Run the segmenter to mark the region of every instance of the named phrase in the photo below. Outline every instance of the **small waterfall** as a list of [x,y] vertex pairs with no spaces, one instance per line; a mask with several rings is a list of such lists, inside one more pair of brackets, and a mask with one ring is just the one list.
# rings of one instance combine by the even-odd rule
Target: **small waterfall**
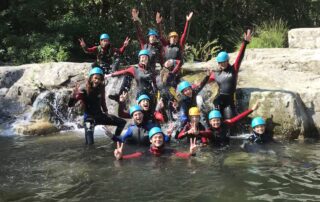
[[14,129],[17,126],[30,123],[39,120],[44,120],[53,123],[61,130],[66,130],[77,129],[79,128],[77,123],[80,118],[77,115],[77,109],[72,108],[68,108],[67,104],[69,99],[70,93],[67,89],[61,89],[59,90],[53,90],[49,91],[49,90],[43,92],[38,95],[36,99],[33,103],[31,110],[27,112],[23,115],[21,119],[17,120],[13,125]]

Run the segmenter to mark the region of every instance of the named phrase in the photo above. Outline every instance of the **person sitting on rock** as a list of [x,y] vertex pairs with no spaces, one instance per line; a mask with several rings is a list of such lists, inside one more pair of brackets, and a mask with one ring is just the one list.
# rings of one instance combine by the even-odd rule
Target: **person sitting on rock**
[[247,33],[244,34],[244,39],[242,43],[236,61],[232,66],[229,62],[229,56],[227,52],[223,51],[218,54],[216,58],[219,67],[219,71],[211,73],[209,80],[209,82],[216,81],[219,87],[218,94],[214,100],[214,104],[215,108],[221,111],[225,119],[229,119],[235,116],[236,114],[235,100],[234,99],[236,90],[237,80],[238,75],[241,63],[243,59],[245,52],[246,45],[250,42],[251,38],[251,31],[247,29]]
[[80,45],[83,49],[85,53],[91,54],[95,54],[96,56],[96,60],[92,65],[92,67],[99,67],[105,72],[103,73],[108,73],[112,72],[116,70],[120,64],[119,63],[119,59],[113,59],[124,53],[126,47],[128,46],[130,39],[129,37],[126,37],[122,47],[118,49],[113,47],[113,46],[110,42],[110,37],[108,34],[104,33],[100,35],[100,44],[97,46],[95,46],[88,48],[83,38],[79,39]]
[[[152,76],[151,72],[147,70],[149,68],[147,68],[149,64],[149,56],[150,52],[146,49],[142,49],[144,50],[140,50],[138,57],[139,57],[139,64],[136,66],[131,66],[126,69],[117,71],[113,73],[106,75],[105,78],[112,77],[114,77],[122,75],[129,75],[134,78],[137,84],[137,99],[140,95],[144,94],[148,95],[151,101],[151,105],[154,106],[155,101],[154,97],[156,89],[152,81]],[[120,94],[116,95],[116,100],[120,98],[119,97],[122,93],[127,91],[126,89],[121,87],[120,90]]]
[[259,105],[258,101],[253,107],[230,119],[226,119],[222,121],[222,116],[219,110],[214,109],[209,113],[208,118],[210,126],[210,135],[208,136],[210,143],[214,146],[225,146],[229,144],[230,136],[230,130],[228,130],[228,127],[235,124],[236,123],[240,120],[252,113],[254,111],[258,109]]
[[189,141],[190,138],[195,138],[200,141],[201,141],[202,144],[206,145],[208,141],[207,140],[208,135],[209,137],[210,131],[206,130],[206,129],[200,122],[200,117],[201,113],[198,107],[191,107],[189,110],[189,117],[190,121],[186,123],[186,124],[182,130],[180,132],[177,137],[178,139],[182,139],[186,137],[187,137]]
[[[149,131],[148,135],[150,143],[150,150],[149,148],[148,154],[152,154],[152,155],[157,157],[164,156],[173,156],[173,155],[180,158],[187,159],[191,157],[191,156],[195,156],[197,147],[195,139],[190,139],[190,146],[189,151],[188,153],[178,152],[175,150],[167,148],[165,148],[165,136],[160,127],[154,127]],[[114,155],[117,160],[126,159],[137,158],[143,155],[145,153],[140,152],[136,152],[131,154],[123,155],[123,148],[124,144],[122,143],[117,142],[117,149],[114,150]]]
[[110,125],[117,126],[115,132],[115,136],[119,136],[126,124],[125,120],[110,114],[108,114],[108,110],[106,104],[105,96],[104,75],[103,71],[98,67],[94,67],[89,74],[89,78],[85,86],[80,87],[77,85],[73,92],[73,94],[69,101],[68,106],[70,107],[74,106],[79,99],[84,109],[84,118],[85,138],[85,142],[90,145],[94,144],[94,129],[96,125]]
[[[192,86],[188,81],[184,81],[180,82],[177,88],[180,93],[182,94],[181,99],[179,103],[180,109],[180,129],[182,129],[187,122],[191,120],[189,119],[188,115],[188,112],[191,107],[197,107],[197,96],[199,93],[203,88],[209,79],[209,76],[207,75],[198,86]],[[206,120],[203,118],[202,116],[202,120]],[[209,74],[210,74],[209,70],[208,73]]]
[[177,107],[173,104],[177,103],[177,99],[176,90],[175,90],[180,80],[179,74],[176,73],[180,71],[182,65],[181,61],[172,60],[168,60],[164,65],[165,69],[164,67],[160,72],[160,76],[157,82],[157,84],[159,91],[158,103],[161,102],[162,104],[161,109],[157,109],[160,111],[161,110],[165,116],[167,121],[174,121],[174,113],[176,113]]
[[[157,125],[151,122],[145,122],[144,119],[144,115],[142,107],[138,105],[133,105],[135,106],[130,107],[130,116],[132,119],[133,124],[130,124],[125,134],[119,137],[114,137],[113,141],[127,142],[125,143],[144,146],[148,146],[150,144],[148,134],[149,130]],[[166,141],[170,140],[170,136],[166,136]]]

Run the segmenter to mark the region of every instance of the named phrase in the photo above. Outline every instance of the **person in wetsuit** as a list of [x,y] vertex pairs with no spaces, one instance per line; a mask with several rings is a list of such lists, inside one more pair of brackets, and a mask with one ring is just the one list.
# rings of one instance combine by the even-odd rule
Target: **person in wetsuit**
[[[87,46],[83,38],[79,39],[80,45],[84,51],[86,53],[91,54],[95,54],[96,56],[96,60],[92,65],[92,67],[99,67],[107,74],[116,70],[118,70],[117,69],[119,65],[119,61],[118,56],[124,53],[125,49],[128,45],[130,40],[131,39],[127,37],[124,42],[122,47],[118,49],[113,47],[113,46],[110,41],[110,36],[105,33],[100,35],[100,41],[98,46],[88,47]],[[118,59],[113,59],[116,58]]]
[[[193,87],[188,81],[184,81],[180,82],[177,89],[181,94],[181,99],[179,103],[180,109],[180,117],[179,115],[180,123],[180,127],[178,128],[182,129],[187,122],[191,120],[190,119],[188,115],[188,112],[191,107],[197,107],[197,96],[199,93],[203,88],[207,82],[209,78],[208,74],[202,81],[199,86],[197,86]],[[205,119],[203,116],[201,119],[204,126],[206,124],[204,123],[203,123]]]
[[[164,156],[173,156],[173,155],[177,157],[187,159],[196,154],[196,151],[197,147],[195,139],[190,139],[190,146],[189,151],[188,153],[180,152],[177,151],[169,148],[165,148],[165,136],[160,127],[154,127],[149,131],[148,135],[150,143],[151,143],[149,151],[146,153],[157,157]],[[125,144],[117,142],[117,149],[114,150],[114,155],[117,160],[137,158],[143,155],[145,153],[140,152],[136,152],[131,154],[123,155],[123,145]]]
[[[114,141],[126,142],[125,143],[138,145],[141,146],[146,146],[150,145],[148,134],[151,128],[158,126],[158,125],[150,121],[145,121],[144,116],[145,113],[141,106],[137,105],[133,105],[135,106],[130,107],[130,115],[132,119],[132,124],[130,124],[125,134],[119,137],[114,137]],[[169,136],[165,136],[165,141],[170,141],[170,137]]]
[[228,119],[222,120],[222,116],[219,110],[214,109],[209,113],[208,118],[210,126],[209,131],[210,129],[210,133],[207,137],[212,146],[224,146],[229,144],[230,136],[229,132],[231,131],[227,128],[235,124],[240,120],[252,113],[254,111],[258,109],[259,105],[257,102],[253,107],[230,119]]
[[207,137],[208,137],[210,133],[200,121],[200,117],[201,113],[198,107],[191,107],[189,110],[189,117],[190,121],[186,123],[186,124],[182,130],[180,132],[177,137],[177,139],[182,139],[186,137],[187,137],[188,141],[191,138],[195,138],[200,141],[201,141],[202,144],[206,145],[208,141],[207,142]]
[[170,32],[168,36],[169,40],[165,39],[162,32],[161,21],[162,23],[162,18],[159,13],[157,13],[156,18],[156,20],[160,35],[160,40],[162,44],[164,51],[164,61],[167,61],[171,59],[178,60],[180,60],[182,64],[183,62],[183,52],[186,40],[187,32],[189,24],[189,22],[193,16],[193,12],[190,12],[186,17],[186,22],[184,28],[183,35],[182,33],[181,37],[179,41],[179,36],[177,32],[174,31]]
[[76,86],[67,106],[72,107],[80,100],[83,108],[84,108],[84,117],[85,139],[85,143],[89,145],[94,144],[94,129],[96,125],[112,125],[117,127],[115,131],[115,136],[119,136],[126,124],[125,120],[110,114],[108,114],[108,110],[106,104],[105,96],[104,75],[103,71],[98,67],[94,67],[89,74],[89,78],[85,86]]
[[123,70],[120,70],[105,76],[106,78],[110,77],[114,77],[124,75],[128,75],[134,78],[137,84],[137,99],[140,95],[144,94],[148,95],[151,101],[151,105],[154,106],[155,102],[155,94],[156,88],[153,83],[152,80],[152,76],[151,72],[147,70],[147,69],[149,62],[149,51],[145,49],[141,50],[140,50],[138,57],[139,57],[139,64],[136,66],[131,66]]
[[209,83],[213,81],[216,81],[219,87],[218,94],[214,100],[214,105],[216,109],[220,110],[224,118],[225,119],[229,119],[233,117],[237,114],[236,112],[235,99],[234,100],[236,89],[237,83],[237,79],[241,63],[243,59],[245,53],[245,49],[247,45],[251,39],[251,31],[248,29],[244,36],[244,39],[242,43],[237,57],[235,63],[231,65],[229,62],[229,56],[227,52],[223,51],[218,54],[216,58],[220,70],[216,72],[212,72],[209,79]]

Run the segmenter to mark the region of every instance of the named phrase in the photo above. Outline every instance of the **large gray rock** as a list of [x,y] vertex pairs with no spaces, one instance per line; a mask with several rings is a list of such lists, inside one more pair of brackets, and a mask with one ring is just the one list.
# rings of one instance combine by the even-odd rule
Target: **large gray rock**
[[24,72],[23,76],[10,88],[6,95],[6,98],[17,100],[22,103],[26,105],[32,105],[38,95],[42,92],[49,89],[58,89],[62,87],[70,86],[74,86],[76,82],[80,82],[84,81],[87,75],[90,68],[90,63],[77,63],[61,62],[59,63],[54,63],[34,64],[30,65]]
[[0,68],[0,89],[3,88],[10,88],[15,82],[21,78],[23,74],[25,69],[28,68],[28,65],[24,65],[20,66],[4,66]]
[[320,48],[320,28],[296,28],[298,29],[293,29],[288,32],[289,49],[290,48]]

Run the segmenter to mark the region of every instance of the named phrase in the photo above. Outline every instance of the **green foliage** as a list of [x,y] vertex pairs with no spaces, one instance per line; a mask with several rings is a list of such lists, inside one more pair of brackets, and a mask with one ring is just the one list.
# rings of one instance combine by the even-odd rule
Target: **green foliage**
[[69,55],[67,51],[64,50],[66,49],[62,47],[57,45],[47,44],[41,48],[39,52],[39,57],[41,62],[50,62],[55,61],[59,62],[62,61],[66,61],[69,59]]
[[[116,1],[104,0],[94,0],[90,1],[84,0],[57,0],[53,1],[47,0],[9,0],[1,2],[0,11],[0,62],[7,62],[16,64],[49,61],[63,61],[67,60],[82,61],[95,58],[84,54],[79,45],[78,38],[83,38],[88,46],[96,45],[100,34],[106,32],[111,36],[111,41],[115,47],[120,47],[127,35],[133,40],[137,39],[134,26],[131,19],[130,12],[132,7],[138,7],[145,35],[149,27],[156,27],[154,16],[158,10],[163,17],[164,35],[174,30],[182,34],[186,18],[185,17],[190,11],[194,12],[188,33],[187,42],[193,45],[187,56],[192,60],[208,60],[208,55],[213,53],[212,47],[219,45],[228,52],[233,51],[235,45],[239,43],[238,35],[254,25],[261,25],[271,19],[275,21],[282,19],[287,23],[287,28],[306,27],[320,27],[320,0],[302,0],[280,1],[271,0],[249,1],[219,0],[211,1],[207,0],[195,1],[188,0],[184,1],[170,0],[165,1],[161,0],[120,0]],[[276,39],[282,38],[271,31],[265,35],[261,32],[258,39],[253,39],[252,46],[260,41],[273,41],[266,37]],[[135,62],[139,46],[130,44],[125,54],[131,56],[131,62]],[[217,38],[219,43],[209,44]],[[275,43],[280,45],[281,41]],[[204,48],[207,44],[209,47]]]
[[257,31],[257,35],[256,37],[252,37],[252,39],[249,45],[248,44],[248,48],[282,48],[286,46],[287,40],[287,31],[288,33],[287,23],[282,20],[277,20],[279,21],[275,21],[265,22],[258,26],[256,30]]
[[221,48],[218,44],[218,40],[216,39],[212,41],[209,41],[205,43],[201,41],[197,43],[194,45],[189,46],[188,44],[186,45],[184,55],[185,53],[185,57],[188,62],[199,61],[207,61],[221,49]]

